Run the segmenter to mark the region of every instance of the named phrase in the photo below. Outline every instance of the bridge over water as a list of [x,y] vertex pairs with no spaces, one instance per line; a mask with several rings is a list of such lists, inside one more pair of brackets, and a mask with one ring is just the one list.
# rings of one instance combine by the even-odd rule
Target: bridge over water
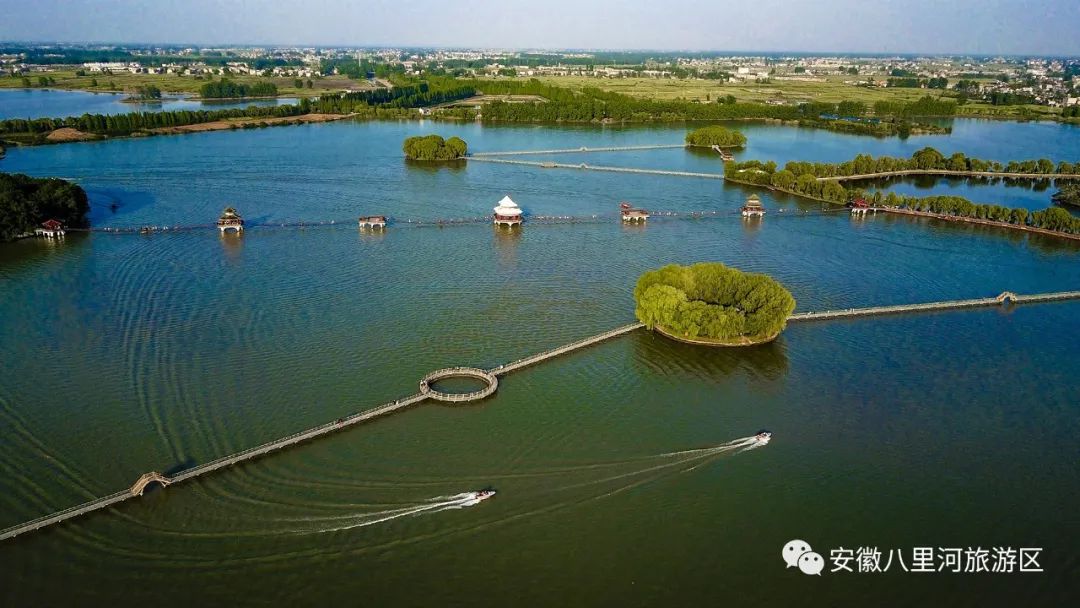
[[[451,402],[475,401],[495,393],[498,384],[497,377],[644,328],[642,323],[632,323],[577,341],[486,370],[471,368],[449,368],[433,372],[420,381],[420,391],[415,394],[195,466],[168,477],[154,470],[141,475],[131,487],[0,531],[0,540],[10,539],[21,534],[56,524],[140,496],[151,484],[170,485],[185,481],[366,422],[404,409],[428,399]],[[1072,291],[1022,295],[1007,291],[995,297],[812,312],[793,313],[788,322],[797,322],[945,310],[1071,300],[1080,300],[1080,291]],[[483,380],[487,385],[484,389],[463,395],[442,393],[432,388],[432,384],[441,378],[467,376]]]
[[725,180],[723,174],[649,169],[644,169],[621,167],[590,165],[586,163],[571,164],[567,163],[526,161],[496,158],[469,156],[469,161],[506,164],[550,169],[555,168],[627,173],[692,177]]
[[558,154],[575,153],[606,152],[643,150],[686,148],[686,144],[652,144],[650,145],[600,147],[586,147],[544,150],[526,150],[495,152],[472,152],[466,158],[506,156]]

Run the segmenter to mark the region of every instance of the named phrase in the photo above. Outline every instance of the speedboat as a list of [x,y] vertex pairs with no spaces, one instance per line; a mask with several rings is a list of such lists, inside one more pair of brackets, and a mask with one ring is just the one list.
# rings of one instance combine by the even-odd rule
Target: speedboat
[[478,501],[482,501],[492,497],[497,493],[494,489],[485,489],[475,492],[475,499]]
[[762,429],[755,434],[754,438],[758,443],[762,445],[767,444],[770,440],[772,436],[772,432],[765,429]]

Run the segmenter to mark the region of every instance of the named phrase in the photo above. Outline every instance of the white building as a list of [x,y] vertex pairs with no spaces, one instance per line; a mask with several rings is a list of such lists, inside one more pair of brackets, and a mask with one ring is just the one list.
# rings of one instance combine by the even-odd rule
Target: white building
[[497,206],[493,209],[494,213],[493,217],[495,225],[503,225],[511,227],[521,224],[522,220],[522,211],[512,199],[507,195],[500,200]]

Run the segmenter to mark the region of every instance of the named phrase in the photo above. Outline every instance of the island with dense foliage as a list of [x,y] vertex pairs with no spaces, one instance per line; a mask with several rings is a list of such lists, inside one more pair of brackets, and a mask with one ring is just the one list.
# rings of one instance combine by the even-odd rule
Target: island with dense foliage
[[86,214],[89,210],[87,195],[81,187],[65,180],[52,178],[35,178],[20,174],[0,173],[0,241],[8,241],[33,233],[45,220],[54,219],[69,227],[86,227]]
[[747,141],[745,135],[738,131],[719,126],[707,126],[693,130],[686,135],[685,142],[688,146],[699,146],[710,147],[715,146],[723,148],[729,147],[736,148],[740,148],[744,147]]
[[[1080,184],[1072,183],[1067,184],[1063,184],[1058,191],[1052,196],[1052,200],[1056,203],[1060,205],[1070,206],[1080,208]],[[0,156],[2,156],[2,150],[0,150]]]
[[451,137],[445,140],[440,136],[434,135],[416,136],[407,138],[403,144],[403,151],[408,159],[413,160],[438,161],[453,160],[463,158],[467,153],[467,142],[457,137]]
[[636,317],[649,328],[676,339],[693,343],[720,346],[737,346],[763,343],[775,339],[784,328],[787,320],[796,306],[792,294],[778,282],[767,275],[743,272],[719,263],[699,263],[688,266],[670,265],[644,273],[639,279],[634,291]]
[[162,92],[159,87],[152,85],[146,85],[144,86],[137,86],[132,94],[122,101],[132,101],[136,102],[155,101],[162,99]]

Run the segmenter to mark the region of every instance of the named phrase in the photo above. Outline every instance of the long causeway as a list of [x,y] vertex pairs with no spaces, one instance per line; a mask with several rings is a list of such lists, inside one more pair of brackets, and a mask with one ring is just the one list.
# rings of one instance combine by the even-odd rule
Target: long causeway
[[[171,485],[235,465],[405,409],[428,399],[439,399],[440,393],[430,390],[426,379],[421,381],[419,393],[366,410],[275,440],[183,470],[169,477],[153,471],[144,474],[129,488],[0,531],[0,540],[10,539],[21,534],[56,524],[95,511],[100,510],[141,495],[149,484]],[[1071,291],[1024,295],[1006,291],[995,297],[812,312],[793,313],[788,322],[797,322],[945,310],[1071,300],[1080,300],[1080,291]],[[577,341],[487,370],[478,370],[471,368],[447,368],[442,376],[453,375],[455,369],[461,370],[464,375],[477,375],[490,378],[493,388],[475,392],[476,399],[481,399],[493,393],[497,382],[494,378],[629,333],[644,327],[642,323],[632,323]]]
[[529,150],[494,152],[476,152],[469,154],[467,158],[507,156],[528,155],[562,154],[573,153],[607,152],[664,149],[686,148],[686,144],[654,144],[652,145],[620,146],[614,147],[585,147],[562,149],[540,150]]
[[471,161],[506,164],[550,169],[555,168],[627,173],[692,177],[725,180],[724,176],[721,174],[649,169],[591,165],[584,163],[575,164],[551,162],[524,161],[499,158],[478,157],[474,155],[467,158]]

